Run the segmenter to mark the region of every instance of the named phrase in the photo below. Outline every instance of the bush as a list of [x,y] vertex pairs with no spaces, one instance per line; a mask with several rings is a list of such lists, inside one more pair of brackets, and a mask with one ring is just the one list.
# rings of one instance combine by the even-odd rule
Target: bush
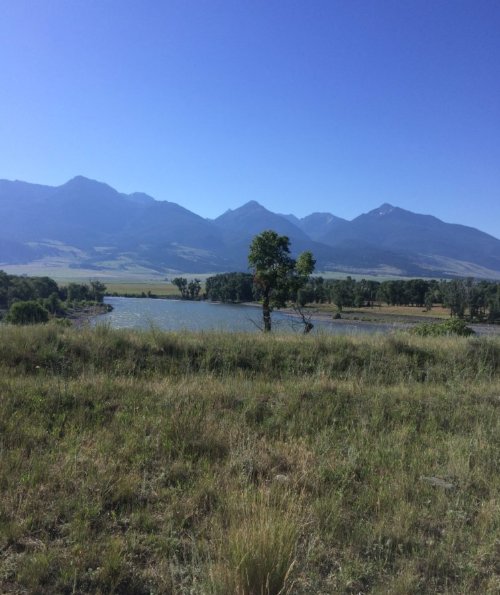
[[11,305],[6,318],[6,321],[14,324],[31,324],[44,323],[48,321],[49,315],[48,311],[37,302],[35,301],[18,301]]
[[474,330],[467,326],[465,320],[454,318],[438,323],[424,323],[418,324],[410,330],[412,333],[420,336],[445,336],[449,335],[464,336],[470,336],[475,334]]

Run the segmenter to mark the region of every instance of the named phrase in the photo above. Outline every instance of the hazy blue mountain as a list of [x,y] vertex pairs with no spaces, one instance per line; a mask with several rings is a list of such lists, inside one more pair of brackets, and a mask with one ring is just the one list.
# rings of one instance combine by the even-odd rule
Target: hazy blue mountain
[[3,233],[13,239],[34,241],[33,240],[55,239],[88,248],[92,247],[95,243],[109,238],[135,217],[142,207],[119,193],[108,185],[79,176],[58,187],[51,187],[26,184],[22,182],[3,182],[0,186],[0,216],[8,218],[9,224]]
[[[78,176],[59,187],[42,186],[20,182],[0,181],[0,219],[7,222],[0,235],[4,243],[0,245],[0,263],[27,262],[31,254],[38,258],[56,254],[76,260],[74,266],[105,268],[110,261],[123,261],[118,265],[125,270],[131,263],[156,270],[163,267],[188,271],[195,267],[212,270],[222,270],[233,264],[224,256],[225,246],[213,224],[177,204],[166,201],[157,201],[143,193],[122,194],[106,184]],[[212,252],[215,247],[219,253]]]
[[280,216],[284,218],[293,224],[300,228],[300,223],[301,219],[293,214],[277,214]]
[[231,240],[241,238],[241,235],[252,238],[256,234],[267,229],[272,229],[282,235],[286,235],[291,239],[300,239],[307,242],[310,239],[300,228],[284,216],[271,212],[261,205],[256,201],[250,201],[235,210],[229,210],[214,220],[214,223],[220,228],[226,239]]
[[230,269],[235,266],[232,258],[228,257],[230,253],[219,232],[212,223],[175,203],[164,201],[155,201],[146,209],[142,210],[134,220],[129,222],[116,237],[116,243],[123,249],[136,252],[139,259],[167,269],[178,269],[187,272],[217,271]]
[[0,179],[0,265],[27,263],[48,263],[52,267],[64,266],[98,270],[158,272],[211,272],[247,269],[248,248],[253,236],[267,229],[272,229],[290,238],[293,255],[309,248],[317,260],[317,269],[373,274],[500,277],[500,240],[470,227],[446,223],[430,215],[421,215],[386,204],[349,222],[329,213],[315,213],[303,218],[273,213],[253,200],[210,221],[173,202],[159,201],[143,193],[124,194],[103,183],[78,176],[60,186],[54,187]]
[[476,229],[461,225],[446,223],[433,216],[414,213],[386,203],[368,213],[361,215],[345,225],[338,226],[335,230],[329,231],[318,239],[334,248],[346,242],[362,242],[401,254],[409,255],[413,262],[431,271],[453,274],[461,262],[463,267],[468,263],[496,271],[500,271],[500,240]]
[[247,258],[249,246],[253,237],[262,231],[272,229],[281,235],[285,235],[290,239],[292,252],[294,256],[305,250],[313,251],[319,268],[327,265],[331,254],[331,249],[327,246],[315,243],[309,236],[296,225],[288,217],[271,212],[256,201],[250,201],[236,209],[227,211],[222,215],[215,219],[214,223],[219,229],[223,239],[230,248],[233,258],[240,263],[240,268],[247,268]]
[[[326,270],[343,271],[347,273],[366,274],[418,276],[429,276],[429,272],[410,254],[390,250],[359,240],[343,240],[330,249]],[[325,244],[317,244],[323,246]]]
[[14,262],[21,263],[27,263],[37,259],[37,252],[27,244],[13,240],[0,238],[0,261],[8,263]]
[[323,241],[320,239],[327,235],[333,233],[341,226],[348,223],[348,221],[329,213],[324,213],[316,212],[302,218],[297,217],[292,214],[281,214],[280,216],[284,218],[291,223],[300,229],[311,239],[315,241]]
[[138,204],[145,205],[150,205],[155,202],[156,202],[154,198],[144,193],[140,192],[137,192],[127,195],[127,197],[129,200]]
[[40,216],[45,220],[44,209],[44,204],[53,192],[54,188],[46,186],[17,181],[0,180],[0,217],[1,225],[0,232],[2,239],[21,241],[34,239],[37,233]]
[[348,221],[329,213],[321,213],[317,212],[309,215],[299,220],[299,227],[312,239],[319,242],[323,242],[322,238],[327,235],[330,236],[335,236],[338,230],[349,223]]

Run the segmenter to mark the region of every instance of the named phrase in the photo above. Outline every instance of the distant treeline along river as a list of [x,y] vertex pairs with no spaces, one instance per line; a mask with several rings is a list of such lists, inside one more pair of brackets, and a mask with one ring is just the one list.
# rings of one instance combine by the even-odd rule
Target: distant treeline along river
[[[144,329],[157,328],[163,330],[186,330],[195,331],[214,330],[256,332],[260,330],[262,321],[261,309],[253,306],[224,304],[205,301],[165,300],[137,298],[107,297],[104,302],[113,306],[113,310],[106,314],[94,317],[91,324],[108,324],[114,328],[127,328]],[[359,323],[323,320],[314,320],[314,331],[324,331],[343,334],[387,332],[395,327],[389,324]],[[280,332],[302,332],[303,326],[297,318],[285,312],[275,311],[273,315],[273,330]]]

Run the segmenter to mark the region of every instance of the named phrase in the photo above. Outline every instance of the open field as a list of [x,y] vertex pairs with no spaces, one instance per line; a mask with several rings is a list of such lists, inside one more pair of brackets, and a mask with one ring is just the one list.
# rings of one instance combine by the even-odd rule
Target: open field
[[147,295],[150,293],[156,296],[163,297],[167,297],[176,296],[180,298],[181,294],[176,286],[169,282],[106,282],[107,294],[113,294],[135,296]]
[[107,284],[127,285],[137,286],[142,284],[146,289],[151,286],[162,285],[166,278],[170,279],[180,276],[190,279],[197,278],[204,280],[209,276],[217,273],[206,273],[198,274],[167,271],[160,272],[135,266],[125,269],[119,268],[104,268],[96,269],[76,267],[67,262],[54,261],[50,260],[38,261],[27,264],[19,265],[0,264],[0,269],[11,275],[44,276],[49,276],[62,285],[72,282],[85,282],[91,280],[99,280]]
[[[99,269],[79,267],[71,259],[48,257],[43,259],[24,264],[0,264],[0,268],[9,274],[35,276],[49,276],[58,281],[79,282],[91,279],[98,279],[104,282],[129,283],[155,283],[160,282],[166,277],[170,279],[177,276],[202,279],[218,273],[186,273],[168,270],[160,271],[142,267],[131,262],[123,263],[119,262],[106,268],[101,266]],[[328,279],[344,279],[348,276],[356,280],[364,279],[377,281],[396,280],[406,280],[412,277],[408,277],[389,273],[376,275],[351,273],[347,271],[317,271],[316,274]],[[427,277],[431,279],[436,277]]]
[[[401,320],[401,321],[441,319],[446,319],[450,318],[450,309],[437,305],[430,310],[421,307],[407,306],[392,306],[385,304],[382,304],[371,307],[362,307],[360,308],[348,307],[342,310],[341,315],[345,319],[352,319],[354,318],[381,321],[385,320],[390,321]],[[307,306],[307,311],[332,315],[338,312],[337,307],[333,304],[311,304]]]
[[[360,273],[345,271],[317,271],[317,275],[329,280],[334,279],[344,279],[348,276],[357,281],[366,280],[378,281],[380,282],[392,280],[407,280],[413,278],[403,275],[399,275],[389,269],[389,270],[376,272],[377,274],[366,272],[365,273],[361,272]],[[427,278],[420,275],[419,278]],[[430,279],[436,277],[428,277]]]
[[0,269],[9,274],[17,275],[40,276],[48,276],[54,279],[59,283],[70,282],[82,282],[91,279],[97,279],[104,282],[110,281],[123,282],[159,282],[165,277],[166,273],[161,274],[156,271],[135,266],[123,270],[119,268],[100,269],[82,268],[75,266],[70,262],[47,259],[40,261],[36,261],[31,263],[14,265],[4,264],[0,265]]
[[499,545],[500,515],[500,339],[417,338],[406,335],[367,337],[319,336],[313,337],[113,331],[105,326],[80,330],[47,325],[34,328],[0,326],[0,593],[123,593],[268,594],[393,593],[498,593],[500,589]]
[[386,304],[382,305],[371,308],[363,308],[353,309],[349,308],[348,311],[356,313],[369,314],[378,311],[386,315],[395,316],[401,316],[414,317],[414,316],[430,318],[450,318],[450,309],[438,305],[434,306],[429,311],[422,307],[406,306],[390,306]]

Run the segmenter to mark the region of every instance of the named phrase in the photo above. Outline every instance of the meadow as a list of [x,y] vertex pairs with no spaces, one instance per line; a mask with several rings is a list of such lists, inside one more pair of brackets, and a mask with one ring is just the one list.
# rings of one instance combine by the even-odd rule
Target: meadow
[[116,295],[132,297],[141,297],[151,295],[159,297],[173,297],[180,298],[180,293],[177,287],[170,283],[164,282],[117,282],[113,281],[106,283],[107,291],[107,295]]
[[[438,304],[433,305],[432,309],[427,310],[425,308],[413,306],[395,306],[384,303],[380,303],[370,307],[349,307],[342,310],[341,315],[344,319],[351,319],[355,318],[362,319],[394,321],[408,321],[410,322],[424,320],[445,320],[450,318],[450,309]],[[335,315],[338,310],[334,304],[325,303],[321,304],[308,305],[307,310],[326,314]]]
[[77,329],[48,324],[31,327],[0,326],[0,593],[175,593],[251,595],[357,593],[498,593],[500,589],[499,546],[500,514],[500,339],[492,338],[417,337],[403,334],[370,337],[262,335],[117,331],[105,326]]

